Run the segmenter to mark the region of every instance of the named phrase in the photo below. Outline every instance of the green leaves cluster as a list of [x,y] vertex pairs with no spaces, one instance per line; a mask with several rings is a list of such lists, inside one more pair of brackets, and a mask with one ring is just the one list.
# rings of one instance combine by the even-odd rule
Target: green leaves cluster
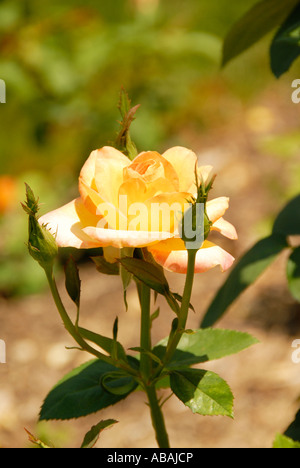
[[[104,256],[92,258],[100,272],[108,274],[121,274],[125,293],[132,278],[136,282],[142,306],[145,287],[156,295],[163,295],[177,317],[173,321],[170,335],[152,348],[151,340],[147,341],[147,349],[142,346],[130,348],[136,355],[129,355],[118,340],[118,317],[114,321],[111,338],[81,327],[79,323],[81,303],[81,282],[77,265],[73,257],[69,257],[65,265],[65,287],[67,292],[77,309],[76,321],[73,323],[61,300],[53,275],[53,263],[55,256],[51,255],[51,269],[45,269],[52,294],[65,327],[80,347],[93,355],[94,359],[80,366],[69,373],[50,391],[41,408],[40,420],[79,418],[99,411],[117,403],[126,398],[134,391],[170,387],[172,391],[192,412],[204,415],[220,415],[233,416],[233,395],[228,385],[221,377],[210,371],[192,368],[193,365],[219,358],[238,352],[257,342],[254,338],[247,334],[228,330],[207,329],[201,330],[185,330],[185,323],[180,315],[184,303],[184,309],[193,308],[186,299],[179,294],[171,291],[162,267],[157,264],[146,249],[126,249],[121,255],[117,266],[106,261]],[[30,242],[36,241],[36,229],[41,229],[43,236],[37,237],[47,244],[46,228],[40,226],[36,218],[38,206],[31,189],[27,186],[27,201],[24,207],[29,216],[31,226],[34,221],[35,230],[29,229]],[[102,420],[98,425],[93,427],[86,436],[83,447],[93,446],[101,430],[107,425]],[[48,251],[41,248],[37,260],[43,267],[44,257],[48,260]],[[149,337],[152,324],[159,313],[159,308],[149,317]],[[36,445],[44,447],[43,442],[35,440]],[[56,240],[51,236],[51,246]],[[147,362],[147,373],[145,374],[145,362]],[[109,425],[115,423],[109,420]]]
[[201,328],[210,327],[216,323],[224,314],[231,305],[248,287],[252,285],[265,270],[278,256],[284,249],[290,249],[290,254],[287,264],[286,272],[289,289],[293,297],[300,302],[300,247],[292,248],[289,243],[289,237],[300,235],[300,194],[288,203],[278,215],[274,222],[272,232],[268,237],[260,240],[248,251],[244,255],[237,264],[231,271],[225,282],[219,290],[210,304],[202,321]]
[[232,27],[225,39],[223,47],[223,66],[231,60],[249,48],[274,29],[280,27],[272,41],[270,49],[271,68],[275,76],[279,77],[288,70],[294,61],[300,54],[300,36],[299,32],[300,22],[300,5],[299,0],[262,0],[257,3],[236,23]]
[[[239,352],[256,343],[258,341],[246,333],[228,330],[210,329],[196,330],[189,334],[184,334],[172,360],[166,367],[162,375],[156,381],[157,388],[161,387],[162,380],[167,378],[167,384],[178,398],[195,413],[206,415],[220,415],[233,416],[233,398],[231,390],[224,380],[213,372],[189,367],[197,363],[205,362]],[[51,391],[46,398],[40,413],[40,420],[78,418],[98,411],[116,403],[127,397],[138,388],[139,379],[117,368],[98,359],[94,359],[82,365],[66,375]],[[155,370],[166,349],[167,338],[153,348],[153,362]],[[139,364],[137,360],[131,356],[127,356],[128,361],[133,368],[138,369]],[[101,340],[99,344],[105,344],[108,350],[112,348]],[[95,339],[91,335],[84,336]]]

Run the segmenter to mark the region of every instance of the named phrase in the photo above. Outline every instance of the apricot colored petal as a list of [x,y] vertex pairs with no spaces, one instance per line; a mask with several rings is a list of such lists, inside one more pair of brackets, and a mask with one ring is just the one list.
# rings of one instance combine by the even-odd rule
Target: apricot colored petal
[[129,247],[145,247],[149,245],[154,244],[162,240],[170,238],[171,234],[167,232],[155,232],[141,231],[119,230],[107,229],[100,227],[94,227],[90,226],[83,229],[84,233],[85,233],[97,243],[103,247],[110,246],[118,248]]
[[96,216],[105,217],[106,220],[109,227],[113,229],[117,229],[121,225],[127,225],[127,221],[126,218],[120,210],[114,204],[104,201],[100,196],[97,191],[88,186],[81,180],[82,188],[84,189],[88,199],[85,199],[84,203],[86,207],[92,214]]
[[235,240],[238,238],[237,232],[234,226],[223,218],[219,218],[212,226],[211,229],[217,231],[224,236],[230,239]]
[[180,146],[171,148],[164,152],[162,156],[170,162],[175,170],[178,176],[179,180],[179,191],[190,191],[191,187],[195,187],[195,170],[197,163],[197,158],[196,154],[192,151],[186,148]]
[[[185,248],[183,241],[180,239],[173,238],[168,240],[158,243],[153,246],[148,247],[156,262],[163,266],[166,270],[184,274],[187,272],[188,252]],[[234,262],[234,258],[230,254],[220,247],[208,241],[205,241],[202,247],[198,251],[196,256],[195,273],[200,273],[205,272],[219,265],[223,272],[230,268]]]
[[133,178],[127,180],[120,185],[118,196],[120,209],[122,210],[122,201],[121,197],[126,197],[126,203],[127,207],[133,203],[140,202],[144,202],[146,198],[147,188],[145,183],[141,179],[137,178]]
[[53,234],[59,247],[73,247],[79,249],[85,249],[99,247],[99,243],[95,242],[95,240],[90,238],[82,229],[88,225],[97,224],[100,218],[92,215],[85,207],[80,197],[78,198],[60,208],[46,214],[39,218],[39,223],[46,225],[47,229]]
[[93,151],[81,170],[79,181],[79,191],[84,200],[88,205],[89,210],[90,208],[90,201],[89,196],[86,192],[86,186],[90,187],[99,193],[100,198],[105,202],[111,203],[117,206],[118,196],[118,191],[120,186],[123,181],[123,169],[130,164],[130,160],[122,153],[114,148],[106,146],[100,149]]
[[227,197],[220,197],[211,200],[207,202],[206,207],[208,217],[211,222],[214,223],[220,218],[224,215],[229,206],[229,198]]
[[[168,160],[158,153],[154,151],[146,151],[148,152],[143,152],[138,155],[131,163],[130,168],[138,168],[145,164],[147,165],[151,160],[155,161],[163,166],[165,178],[169,180],[172,184],[174,188],[174,192],[179,190],[179,177],[174,167]],[[148,182],[154,181],[152,177]],[[161,175],[159,171],[159,178],[161,178]]]

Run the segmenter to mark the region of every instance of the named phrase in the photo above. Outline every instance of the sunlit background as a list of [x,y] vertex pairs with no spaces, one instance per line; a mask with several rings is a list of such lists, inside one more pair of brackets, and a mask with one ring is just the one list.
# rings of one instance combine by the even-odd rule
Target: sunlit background
[[[114,142],[118,129],[119,114],[117,107],[121,86],[126,89],[134,105],[141,104],[132,127],[132,137],[140,151],[151,150],[162,152],[174,145],[186,146],[194,150],[203,164],[213,164],[218,175],[214,194],[231,196],[231,206],[228,219],[234,222],[239,232],[239,242],[225,245],[237,257],[256,240],[268,233],[274,216],[287,200],[299,192],[300,171],[299,126],[300,120],[299,105],[292,103],[292,81],[300,77],[298,62],[279,81],[271,74],[269,63],[269,45],[272,34],[222,69],[220,64],[223,39],[233,23],[255,2],[251,0],[117,0],[111,1],[1,0],[0,5],[0,78],[6,82],[6,104],[0,104],[0,336],[7,344],[7,364],[0,364],[0,446],[28,446],[24,426],[62,445],[75,446],[81,437],[80,424],[74,430],[71,424],[36,426],[40,404],[54,383],[83,358],[79,356],[69,358],[63,346],[70,345],[49,297],[43,270],[31,259],[26,248],[27,220],[20,205],[25,196],[24,183],[28,183],[40,200],[42,213],[57,207],[77,196],[77,178],[82,165],[92,150]],[[205,433],[206,420],[193,418],[183,431],[185,446],[256,446],[269,446],[276,431],[281,432],[290,421],[281,419],[286,411],[292,417],[294,408],[287,398],[285,407],[282,385],[286,391],[299,368],[289,361],[290,334],[299,331],[289,321],[299,309],[286,294],[278,265],[274,276],[266,277],[266,290],[261,286],[257,295],[247,297],[242,310],[235,310],[239,328],[258,327],[258,336],[271,328],[282,346],[275,381],[261,383],[265,370],[262,364],[257,368],[256,383],[263,398],[282,402],[275,425],[271,425],[272,410],[265,402],[266,415],[251,419],[252,410],[260,409],[260,395],[255,394],[255,382],[249,391],[246,376],[242,377],[248,398],[246,403],[243,391],[237,386],[237,398],[242,400],[239,414],[249,415],[236,424],[210,422]],[[120,407],[124,414],[121,428],[108,430],[102,446],[133,446],[154,443],[149,421],[138,423],[140,407],[145,408],[139,396],[137,406],[130,402],[131,417],[126,414],[126,404]],[[93,277],[87,286],[86,303],[99,327],[101,322],[94,309],[101,299],[111,307],[114,299],[104,296],[120,289],[107,278]],[[224,278],[217,270],[208,274],[204,280],[210,289],[197,277],[196,292],[200,309],[196,322]],[[189,419],[177,406],[170,406],[171,441],[180,446],[182,432],[175,422],[177,417]],[[252,356],[272,365],[279,343],[272,342]],[[283,319],[276,307],[279,299],[289,311]],[[229,375],[238,386],[238,377],[231,368]],[[134,319],[134,311],[122,320]],[[110,331],[109,315],[104,326]],[[236,326],[232,312],[230,325]],[[294,398],[297,392],[295,387],[290,392]],[[252,360],[248,358],[249,374]]]

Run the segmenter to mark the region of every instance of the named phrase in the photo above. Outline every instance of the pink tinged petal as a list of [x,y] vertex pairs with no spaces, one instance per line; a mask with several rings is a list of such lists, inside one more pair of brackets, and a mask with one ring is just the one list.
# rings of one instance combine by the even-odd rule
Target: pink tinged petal
[[[183,274],[187,273],[188,253],[184,247],[184,243],[179,239],[171,239],[159,243],[151,247],[148,247],[156,262],[163,266],[166,270]],[[203,273],[219,265],[222,272],[227,271],[232,265],[235,259],[230,254],[220,247],[206,240],[196,256],[195,273]]]
[[211,229],[217,231],[224,236],[230,239],[235,240],[238,238],[237,232],[234,226],[223,218],[219,218],[212,226]]
[[99,243],[95,242],[95,240],[90,238],[87,234],[83,232],[83,228],[90,223],[96,224],[99,220],[99,218],[94,217],[85,207],[81,199],[78,198],[60,208],[46,214],[39,218],[39,223],[46,225],[47,228],[56,239],[56,241],[59,247],[72,247],[80,249],[85,249],[99,247]]
[[206,207],[208,217],[211,222],[214,223],[220,218],[224,215],[229,206],[229,198],[227,197],[221,197],[214,199],[207,202]]
[[103,247],[110,246],[118,248],[129,247],[145,247],[156,243],[162,240],[169,239],[172,234],[165,232],[132,231],[128,230],[121,230],[105,229],[101,227],[94,227],[90,226],[83,229],[84,233],[90,238],[94,239],[95,242]]
[[197,164],[197,157],[195,153],[188,149],[179,146],[168,149],[162,156],[170,162],[175,170],[178,176],[179,180],[179,191],[189,191],[195,184],[195,168]]

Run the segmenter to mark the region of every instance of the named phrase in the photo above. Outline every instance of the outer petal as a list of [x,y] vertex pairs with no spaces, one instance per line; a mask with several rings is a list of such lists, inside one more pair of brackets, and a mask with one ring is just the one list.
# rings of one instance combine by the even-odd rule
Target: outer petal
[[99,243],[89,237],[83,230],[84,227],[91,224],[97,224],[100,218],[98,217],[94,217],[85,207],[81,199],[78,198],[56,210],[48,213],[39,218],[39,223],[47,225],[48,230],[56,237],[56,241],[59,247],[74,247],[80,249],[100,247]]
[[168,149],[162,156],[170,162],[174,168],[178,176],[179,180],[179,191],[189,191],[193,186],[195,189],[195,168],[197,164],[197,157],[195,153],[188,149],[179,146]]
[[211,229],[219,232],[224,236],[235,241],[238,237],[235,227],[230,223],[222,218],[220,218],[212,225]]
[[[187,271],[188,254],[186,249],[182,240],[173,238],[159,243],[153,246],[148,248],[155,260],[167,270],[179,273],[186,273]],[[224,272],[232,266],[234,259],[231,255],[220,247],[206,240],[196,256],[195,273],[201,273],[207,271],[219,264],[221,269]]]
[[206,207],[208,217],[212,223],[215,223],[218,219],[222,217],[228,208],[229,206],[229,198],[227,197],[218,197],[220,198],[213,199],[207,202]]
[[103,247],[110,246],[118,248],[129,247],[145,247],[157,243],[163,240],[168,239],[173,235],[168,232],[159,232],[139,231],[121,230],[107,229],[100,227],[87,227],[82,230],[86,233],[88,237],[93,239],[96,244]]
[[79,179],[79,191],[88,209],[95,213],[93,208],[94,204],[86,190],[86,186],[90,187],[96,191],[101,199],[105,203],[112,203],[116,208],[118,205],[118,194],[119,188],[123,181],[123,169],[130,164],[130,161],[124,154],[112,147],[104,147],[100,149],[93,151],[84,165],[81,171]]

